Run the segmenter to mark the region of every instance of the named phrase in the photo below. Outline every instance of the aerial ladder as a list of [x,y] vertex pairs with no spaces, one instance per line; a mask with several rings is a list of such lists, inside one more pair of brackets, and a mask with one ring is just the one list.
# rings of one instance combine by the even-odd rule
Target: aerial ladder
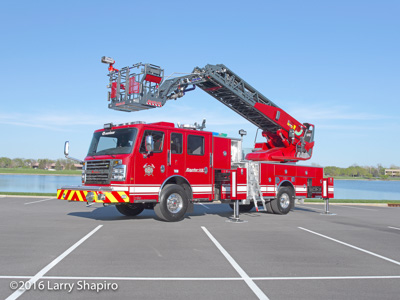
[[191,73],[170,78],[164,78],[164,70],[156,65],[140,63],[117,70],[113,66],[115,61],[108,57],[102,57],[102,62],[109,64],[109,90],[108,99],[110,109],[129,112],[155,108],[164,106],[168,100],[175,100],[182,97],[188,92],[198,87],[231,109],[262,130],[262,136],[266,138],[266,142],[256,143],[252,153],[247,154],[246,159],[252,161],[297,162],[301,160],[307,160],[311,158],[314,144],[314,125],[307,123],[301,123],[291,116],[245,81],[231,70],[222,64],[213,65],[209,64],[202,68],[196,67]]

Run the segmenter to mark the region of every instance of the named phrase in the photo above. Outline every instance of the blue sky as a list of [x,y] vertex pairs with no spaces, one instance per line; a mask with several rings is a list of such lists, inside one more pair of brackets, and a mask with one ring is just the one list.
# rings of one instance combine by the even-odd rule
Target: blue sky
[[93,131],[108,122],[119,123],[138,120],[192,123],[207,118],[207,130],[223,132],[237,138],[239,128],[249,131],[244,141],[245,147],[252,147],[256,128],[202,91],[197,90],[176,101],[169,101],[163,108],[133,113],[113,111],[107,108],[107,66],[99,62],[102,55],[115,58],[117,68],[140,62],[162,65],[167,75],[176,72],[190,72],[196,66],[223,63],[298,120],[315,124],[316,128],[314,155],[308,163],[346,167],[353,164],[364,165],[400,165],[399,153],[400,69],[400,1],[272,1],[268,0],[260,1],[119,1],[111,1],[16,1],[3,3],[0,13],[1,55],[0,96],[1,100],[0,119],[2,134],[0,141],[0,155],[12,158],[62,158],[64,140],[71,142],[71,156],[83,158],[86,154]]

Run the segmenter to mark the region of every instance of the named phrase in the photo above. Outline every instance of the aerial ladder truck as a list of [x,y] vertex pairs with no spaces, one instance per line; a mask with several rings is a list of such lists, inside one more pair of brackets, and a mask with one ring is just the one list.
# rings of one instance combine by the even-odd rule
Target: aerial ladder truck
[[[224,65],[207,65],[202,68],[196,67],[190,74],[164,79],[164,71],[160,66],[140,63],[119,69],[114,68],[115,60],[104,56],[101,62],[109,64],[108,107],[115,110],[130,112],[163,107],[170,100],[176,100],[194,89],[199,88],[258,127],[266,141],[256,143],[252,152],[242,157],[242,138],[245,132],[239,131],[241,138],[228,138],[216,133],[205,131],[205,120],[200,124],[175,125],[168,122],[149,123],[135,122],[116,125],[109,123],[94,133],[88,154],[83,163],[82,186],[74,187],[64,187],[58,190],[57,199],[115,204],[118,211],[125,215],[132,216],[138,215],[145,209],[153,209],[159,218],[166,221],[180,221],[196,202],[220,201],[235,207],[235,215],[238,220],[238,212],[250,211],[254,206],[258,212],[260,205],[267,213],[286,214],[294,207],[294,199],[314,198],[333,199],[333,178],[323,178],[323,168],[295,165],[300,161],[311,159],[314,143],[314,125],[298,121]],[[66,143],[65,153],[68,158],[68,144]]]

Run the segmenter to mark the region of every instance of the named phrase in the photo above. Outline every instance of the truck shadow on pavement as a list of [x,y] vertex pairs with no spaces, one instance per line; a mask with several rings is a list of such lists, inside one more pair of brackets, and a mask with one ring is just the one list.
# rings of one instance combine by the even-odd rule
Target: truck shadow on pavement
[[[153,210],[145,209],[140,215],[132,217],[122,215],[118,212],[114,206],[109,206],[105,207],[85,207],[86,211],[82,211],[72,212],[68,213],[69,216],[84,218],[103,221],[111,221],[134,220],[153,219],[159,221]],[[216,215],[222,218],[227,219],[233,215],[233,212],[228,205],[220,204],[215,205],[195,205],[192,213],[187,213],[184,219],[189,219],[198,217],[206,215]],[[246,213],[242,213],[239,215],[245,215],[249,217],[261,217],[264,212],[256,212],[253,208],[253,211]]]

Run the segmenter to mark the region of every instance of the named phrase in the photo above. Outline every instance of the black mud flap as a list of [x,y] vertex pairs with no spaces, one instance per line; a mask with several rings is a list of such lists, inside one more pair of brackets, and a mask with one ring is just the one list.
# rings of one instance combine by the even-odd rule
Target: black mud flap
[[192,201],[189,201],[188,206],[186,213],[193,213],[194,209],[194,205]]

